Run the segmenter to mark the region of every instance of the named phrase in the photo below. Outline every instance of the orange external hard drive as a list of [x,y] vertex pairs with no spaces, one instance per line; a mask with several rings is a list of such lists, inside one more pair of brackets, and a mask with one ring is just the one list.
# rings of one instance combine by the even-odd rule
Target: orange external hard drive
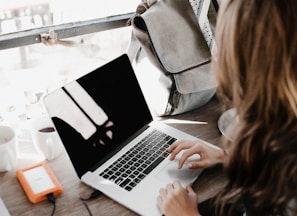
[[56,177],[46,162],[41,162],[34,165],[20,169],[16,170],[16,175],[28,198],[31,202],[32,203],[36,203],[47,199],[47,195],[52,193],[55,196],[61,194],[63,190],[61,185]]

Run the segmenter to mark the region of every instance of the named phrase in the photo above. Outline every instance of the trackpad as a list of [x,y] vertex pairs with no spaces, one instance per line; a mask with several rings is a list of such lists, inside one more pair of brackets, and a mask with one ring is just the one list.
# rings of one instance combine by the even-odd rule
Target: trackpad
[[189,183],[192,182],[199,176],[203,169],[189,169],[185,166],[184,166],[180,169],[178,169],[178,159],[177,161],[176,159],[172,161],[165,166],[162,171],[159,172],[156,176],[158,180],[169,182],[177,180],[179,180],[184,186]]

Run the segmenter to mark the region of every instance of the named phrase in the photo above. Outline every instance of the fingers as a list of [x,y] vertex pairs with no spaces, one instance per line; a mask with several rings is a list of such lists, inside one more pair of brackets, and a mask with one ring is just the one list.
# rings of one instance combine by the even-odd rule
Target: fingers
[[178,168],[182,168],[182,167],[186,161],[189,157],[195,154],[197,154],[197,150],[193,147],[190,148],[183,153],[180,159],[178,164]]
[[177,154],[181,151],[185,149],[188,149],[192,147],[195,143],[192,141],[184,140],[180,140],[176,142],[171,145],[171,146],[166,150],[171,153],[169,160],[170,158],[170,160],[174,160]]
[[190,194],[196,195],[195,191],[194,191],[191,183],[186,186],[186,191]]
[[188,163],[187,166],[189,169],[205,168],[208,168],[210,166],[207,160],[198,160],[200,161],[196,161]]
[[196,193],[194,191],[191,184],[187,184],[184,188],[179,181],[176,181],[170,184],[167,184],[165,188],[160,189],[159,196],[157,197],[157,201],[160,209],[164,216],[165,215],[200,215],[198,208],[197,210],[198,197]]
[[[224,154],[222,149],[213,145],[202,142],[198,140],[193,141],[185,140],[181,140],[174,143],[167,149],[171,154],[169,158],[170,160],[174,160],[180,152],[180,154],[181,154],[179,159],[178,166],[179,170],[187,161],[187,167],[191,169],[200,168],[206,168],[223,162],[225,157],[225,154]],[[190,156],[197,154],[201,157],[199,158],[195,158],[193,161],[189,160]],[[182,150],[184,150],[182,154],[181,153]]]
[[163,196],[163,197],[168,195],[169,194],[174,193],[174,191],[178,191],[182,189],[183,188],[180,182],[179,181],[175,181],[172,183],[167,184],[165,188],[161,188],[159,192],[160,195]]
[[183,190],[187,191],[189,193],[194,193],[195,195],[195,192],[192,187],[192,184],[189,184],[184,188],[179,181],[175,181],[172,183],[167,184],[165,188],[161,188],[159,191],[159,196],[161,200],[165,197],[171,194],[176,193]]
[[175,182],[167,184],[165,188],[161,188],[159,191],[159,196],[157,198],[158,205],[159,205],[162,210],[162,211],[172,204],[173,203],[169,202],[171,197],[174,195],[172,194],[176,194],[183,188],[180,183],[181,182],[176,181]]
[[159,191],[159,196],[157,197],[157,201],[159,205],[159,206],[163,206],[165,201],[166,201],[169,193],[168,194],[168,190],[171,191],[172,191],[173,187],[172,184],[168,184],[165,188],[161,188]]
[[178,181],[174,181],[172,185],[174,189],[179,190],[183,187],[182,186],[180,182]]
[[157,197],[157,201],[158,205],[161,209],[163,212],[164,201],[166,198],[166,190],[163,188],[162,187],[159,191],[159,195]]
[[[183,150],[185,150],[184,151],[179,160],[178,167],[179,169],[182,168],[185,163],[189,157],[196,154],[200,154],[203,149],[199,141],[180,140],[172,144],[168,149],[169,152],[171,152],[170,158],[168,159],[173,160],[174,160],[179,153]],[[191,164],[190,162],[188,165],[188,168],[198,168],[200,167],[193,166],[192,162]]]
[[171,153],[170,158],[168,159],[173,160],[174,160],[176,156],[179,152],[178,148],[177,148],[182,142],[183,141],[178,141],[172,144],[172,145],[168,147],[167,151]]

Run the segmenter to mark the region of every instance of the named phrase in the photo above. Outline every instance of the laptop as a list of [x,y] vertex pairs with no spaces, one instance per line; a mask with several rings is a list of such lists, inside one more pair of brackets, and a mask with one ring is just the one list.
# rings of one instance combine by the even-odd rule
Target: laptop
[[153,119],[152,115],[144,97],[136,76],[127,54],[123,54],[89,73],[51,92],[44,97],[43,101],[79,178],[87,185],[99,190],[112,199],[141,215],[162,215],[157,205],[157,198],[160,188],[178,179],[184,185],[196,180],[202,169],[189,170],[185,167],[181,169],[177,168],[178,159],[169,161],[169,154],[166,150],[171,144],[180,139],[198,140],[197,138]]

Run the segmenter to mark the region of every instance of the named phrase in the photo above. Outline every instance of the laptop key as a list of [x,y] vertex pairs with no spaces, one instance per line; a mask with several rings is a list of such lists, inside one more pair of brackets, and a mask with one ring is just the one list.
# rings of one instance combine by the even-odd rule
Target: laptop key
[[123,180],[124,179],[120,177],[116,179],[115,182],[117,185],[121,185],[120,184]]
[[124,188],[128,191],[131,191],[133,188],[129,186],[128,186]]
[[162,162],[165,158],[161,157],[158,157],[160,158],[156,158],[158,159],[156,160],[143,171],[143,173],[147,174],[146,175],[150,173],[156,166]]
[[137,185],[135,182],[131,182],[130,181],[129,186],[134,187]]
[[138,178],[143,179],[144,179],[146,175],[141,173],[141,174],[138,175]]
[[129,184],[131,180],[127,178],[123,181],[122,182],[120,185],[122,187],[124,187]]
[[170,145],[172,144],[177,140],[174,138],[172,138],[166,143]]

